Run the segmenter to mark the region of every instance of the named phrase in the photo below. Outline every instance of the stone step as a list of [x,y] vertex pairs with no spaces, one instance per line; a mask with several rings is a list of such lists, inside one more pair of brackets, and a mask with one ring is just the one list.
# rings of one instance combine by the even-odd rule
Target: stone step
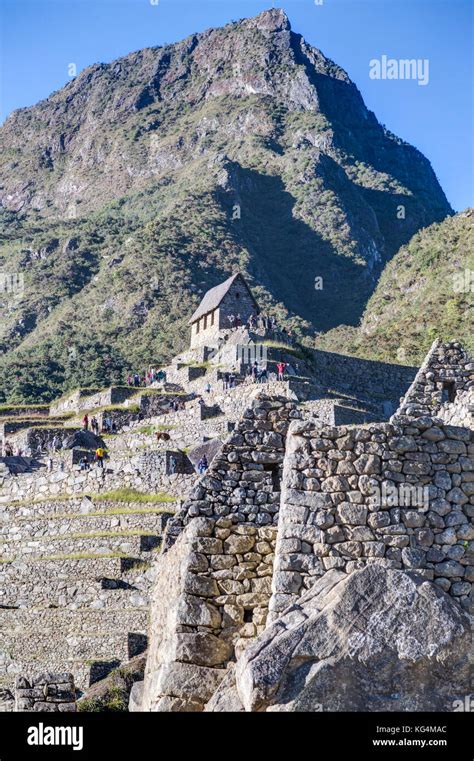
[[72,671],[76,680],[78,675],[71,669],[61,669],[61,663],[81,661],[90,667],[96,661],[115,661],[116,665],[129,659],[129,654],[135,650],[138,642],[146,643],[146,634],[144,629],[138,625],[129,630],[120,629],[99,635],[81,635],[67,636],[60,631],[55,634],[54,648],[51,647],[51,635],[36,633],[24,637],[16,636],[6,639],[0,638],[0,674],[6,676],[13,661],[17,673],[45,671]]
[[130,557],[110,557],[98,555],[90,558],[76,559],[43,560],[31,561],[24,559],[10,563],[0,564],[0,587],[13,582],[29,582],[33,577],[36,583],[42,584],[53,577],[59,580],[100,578],[121,579],[128,580],[132,583],[136,576],[140,576],[148,570],[154,557],[153,552],[147,560]]
[[132,534],[123,532],[114,535],[73,537],[54,540],[46,537],[33,541],[19,541],[1,542],[0,547],[0,563],[6,560],[25,558],[37,559],[42,558],[68,559],[70,555],[93,557],[102,554],[120,553],[128,557],[143,558],[149,557],[151,551],[159,547],[161,542],[161,536],[156,534],[149,535],[141,531]]
[[45,537],[49,538],[58,537],[66,538],[77,533],[88,533],[111,530],[141,530],[145,533],[160,535],[164,532],[169,514],[153,513],[141,512],[136,513],[89,515],[70,517],[55,516],[33,520],[29,519],[23,519],[15,521],[12,515],[9,521],[0,524],[0,550],[3,554],[11,542],[41,539]]
[[[148,611],[142,608],[135,607],[131,608],[119,607],[99,610],[91,609],[74,610],[61,608],[50,608],[46,607],[39,609],[2,609],[0,613],[0,650],[4,639],[13,637],[32,636],[45,637],[45,641],[49,639],[49,646],[51,650],[51,636],[75,637],[88,636],[92,633],[96,636],[106,636],[111,632],[146,631],[148,619]],[[36,650],[32,646],[32,653]]]
[[149,596],[153,581],[142,574],[134,580],[84,578],[80,579],[71,578],[64,580],[52,578],[39,584],[35,581],[19,584],[12,583],[5,587],[0,586],[0,609],[40,609],[45,607],[56,608],[82,609],[89,608],[100,610],[105,608],[128,607],[146,607],[149,603]]
[[40,502],[14,503],[2,504],[0,515],[0,522],[17,521],[24,518],[37,519],[51,517],[61,517],[71,515],[107,515],[112,512],[118,514],[138,513],[142,511],[151,512],[159,514],[173,513],[175,509],[175,502],[119,502],[115,500],[93,501],[86,498],[72,498],[61,500],[50,500],[46,499]]

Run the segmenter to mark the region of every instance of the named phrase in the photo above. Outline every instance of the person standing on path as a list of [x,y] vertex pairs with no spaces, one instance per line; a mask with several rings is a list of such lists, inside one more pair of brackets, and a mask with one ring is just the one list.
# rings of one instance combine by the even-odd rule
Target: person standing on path
[[286,365],[284,362],[279,362],[278,364],[277,362],[278,380],[283,382],[284,378],[284,372]]
[[87,431],[88,429],[89,423],[89,419],[87,413],[83,416],[82,422],[83,424],[83,429]]
[[99,468],[103,469],[104,465],[105,449],[99,446],[96,450],[95,454],[97,463]]
[[205,453],[199,461],[198,466],[198,470],[200,475],[204,474],[207,471],[208,467],[208,462]]

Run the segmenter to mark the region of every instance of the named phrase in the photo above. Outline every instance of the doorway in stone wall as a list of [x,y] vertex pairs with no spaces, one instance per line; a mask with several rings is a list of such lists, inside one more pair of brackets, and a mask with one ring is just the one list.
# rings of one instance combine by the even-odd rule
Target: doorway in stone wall
[[456,396],[456,387],[454,381],[443,381],[442,388],[442,392],[441,403],[454,403]]

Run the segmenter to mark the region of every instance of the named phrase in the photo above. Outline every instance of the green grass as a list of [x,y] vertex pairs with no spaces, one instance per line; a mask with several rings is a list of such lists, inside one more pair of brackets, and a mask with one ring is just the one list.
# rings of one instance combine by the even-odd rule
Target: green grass
[[188,367],[192,368],[209,369],[214,366],[208,361],[204,361],[206,362],[199,362],[201,363],[193,362],[183,363],[182,366],[184,368]]
[[68,534],[67,536],[63,535],[48,537],[48,541],[53,541],[67,539],[77,540],[82,539],[118,538],[123,537],[146,536],[155,535],[148,530],[136,529],[130,529],[128,530],[107,530],[91,532],[79,532]]
[[0,406],[0,412],[6,412],[12,410],[23,409],[28,410],[32,409],[49,410],[50,404],[16,404],[8,405],[4,404]]
[[33,562],[46,561],[80,560],[81,559],[112,559],[117,558],[121,559],[130,558],[126,553],[110,551],[112,552],[101,554],[97,554],[84,552],[80,553],[61,554],[37,557],[33,559]]
[[98,698],[85,698],[77,702],[77,712],[98,712],[102,713],[109,712],[117,712],[124,713],[128,711],[128,694],[119,686],[113,686],[108,689],[106,696]]
[[128,413],[137,413],[141,410],[139,404],[135,404],[125,407],[121,404],[119,405],[107,405],[80,410],[79,413],[75,413],[75,417],[80,418],[82,421],[83,416],[87,414],[89,417],[92,415],[105,412],[113,412],[118,411]]
[[123,488],[114,490],[107,492],[91,495],[91,501],[98,501],[131,502],[145,503],[149,502],[156,503],[167,503],[176,501],[176,497],[166,493],[147,494],[131,488],[127,488]]
[[[104,538],[115,538],[124,537],[143,536],[156,535],[149,531],[140,529],[126,529],[124,530],[102,530],[90,532],[78,532],[65,535],[65,534],[51,536],[47,537],[48,541],[59,541],[65,539],[71,540]],[[8,544],[10,540],[4,539],[0,539],[0,544]]]
[[154,514],[156,515],[169,513],[174,514],[172,509],[156,507],[152,507],[139,509],[120,507],[107,509],[104,511],[92,511],[85,513],[68,513],[33,516],[22,516],[18,517],[17,522],[24,522],[34,520],[46,520],[50,521],[61,520],[73,520],[92,517],[103,517],[119,515],[142,515]]
[[155,494],[145,494],[134,489],[124,488],[91,495],[85,494],[72,494],[74,495],[63,494],[47,497],[42,497],[32,500],[11,500],[8,505],[20,506],[52,503],[72,501],[80,501],[85,497],[89,497],[92,501],[105,502],[103,501],[137,503],[173,503],[179,498],[163,492]]
[[52,502],[53,503],[60,502],[69,501],[73,499],[82,499],[84,495],[69,495],[64,493],[62,494],[46,497],[42,497],[36,498],[32,500],[11,500],[7,505],[21,506],[26,505],[43,504]]
[[143,434],[151,435],[157,432],[167,432],[173,429],[176,426],[164,425],[155,426],[153,425],[149,425],[147,426],[143,426],[135,430],[136,433]]
[[296,357],[300,359],[304,359],[302,348],[294,346],[281,342],[269,340],[266,340],[261,343],[265,346],[269,348],[274,348],[285,352],[291,354]]
[[169,391],[143,387],[142,389],[137,390],[137,392],[129,397],[129,399],[134,399],[143,396],[188,396],[188,393],[185,391]]

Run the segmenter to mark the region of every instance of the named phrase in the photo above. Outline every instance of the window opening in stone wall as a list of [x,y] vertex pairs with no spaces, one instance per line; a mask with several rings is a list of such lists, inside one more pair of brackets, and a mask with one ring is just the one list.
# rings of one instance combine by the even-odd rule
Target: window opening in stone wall
[[451,403],[455,402],[456,392],[455,381],[444,381],[442,389],[442,397],[441,399],[442,403],[448,402]]
[[207,326],[207,315],[205,315],[203,319],[204,321],[203,329],[206,330]]
[[272,483],[272,487],[273,491],[280,491],[281,486],[280,469],[279,465],[275,463],[269,464],[264,464],[264,471],[271,473]]
[[214,324],[214,313],[215,315],[214,310],[212,313],[211,311],[210,318],[210,325],[213,326]]
[[253,621],[253,609],[244,609],[244,623],[252,623]]

